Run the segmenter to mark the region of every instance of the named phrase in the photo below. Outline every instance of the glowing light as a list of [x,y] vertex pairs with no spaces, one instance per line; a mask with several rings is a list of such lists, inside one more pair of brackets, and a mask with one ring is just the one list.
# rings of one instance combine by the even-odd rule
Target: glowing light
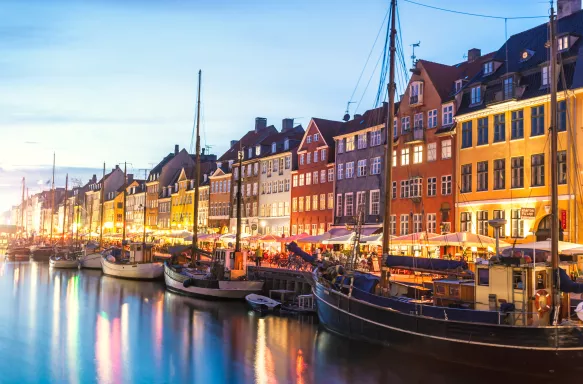
[[132,382],[131,378],[130,359],[130,353],[129,330],[129,316],[130,312],[128,303],[124,303],[121,308],[121,349],[122,361],[125,362],[123,369],[123,382]]
[[60,276],[56,274],[53,286],[53,292],[52,325],[52,334],[51,347],[52,351],[51,356],[55,361],[52,366],[59,366],[61,362],[59,354],[60,350],[59,346],[60,344],[59,340],[60,336],[60,291],[61,287],[60,280]]
[[79,277],[75,275],[68,280],[67,287],[66,301],[67,305],[67,356],[68,366],[67,366],[69,375],[68,380],[69,383],[78,383],[79,381],[78,360],[77,362],[78,353],[79,319],[78,281]]
[[108,383],[113,382],[112,362],[112,356],[110,356],[110,344],[111,344],[109,331],[110,325],[107,315],[102,313],[97,315],[96,330],[95,354],[97,362],[97,371],[99,382]]
[[254,365],[255,369],[255,375],[256,383],[266,384],[267,383],[276,383],[275,376],[273,370],[273,360],[270,352],[267,346],[266,339],[266,328],[265,319],[258,319],[258,330],[255,359]]
[[306,365],[304,361],[303,353],[301,349],[298,349],[297,355],[296,358],[296,383],[300,384],[304,384],[304,373],[306,369]]

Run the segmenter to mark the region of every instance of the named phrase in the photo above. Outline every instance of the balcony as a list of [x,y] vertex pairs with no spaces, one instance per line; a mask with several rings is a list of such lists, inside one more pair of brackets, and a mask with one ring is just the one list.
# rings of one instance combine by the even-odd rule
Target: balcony
[[405,132],[402,136],[405,144],[408,144],[421,143],[425,142],[425,130],[421,128],[422,129],[413,129],[413,131]]

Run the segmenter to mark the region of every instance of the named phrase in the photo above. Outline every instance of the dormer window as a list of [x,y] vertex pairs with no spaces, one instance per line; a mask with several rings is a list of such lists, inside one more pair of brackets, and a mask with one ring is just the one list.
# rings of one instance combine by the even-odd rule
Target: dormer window
[[548,86],[550,82],[550,67],[548,66],[543,66],[541,70],[541,86],[544,87]]
[[261,154],[261,146],[259,145],[257,145],[255,149],[255,153],[257,157],[258,156]]
[[463,84],[463,80],[459,79],[461,80],[456,80],[455,83],[455,93],[458,93],[462,88]]
[[309,144],[311,143],[312,137],[313,136],[309,135],[306,137],[306,143]]
[[511,76],[512,77],[508,77],[503,80],[503,92],[504,100],[506,100],[510,99],[514,97],[514,86],[513,77]]
[[494,71],[494,63],[491,61],[490,61],[483,64],[483,75],[486,76],[492,74]]
[[[233,160],[229,160],[228,163],[228,168],[231,169],[232,169],[233,163],[234,161]],[[220,168],[222,164],[223,163],[219,162],[217,164],[218,168]]]
[[272,153],[275,153],[276,151],[276,143],[274,143],[276,142],[272,143],[271,149]]
[[558,50],[561,51],[569,49],[569,35],[565,35],[565,36],[558,37]]
[[285,150],[289,150],[289,139],[285,139],[284,144],[284,148]]
[[313,140],[314,142],[318,142],[319,140],[319,134],[317,133],[313,135]]
[[479,104],[481,101],[481,86],[471,87],[471,104]]
[[422,104],[423,102],[423,82],[421,81],[415,81],[411,83],[410,90],[410,97],[409,104],[411,105],[415,105]]
[[252,156],[252,148],[249,148],[248,151],[248,158],[251,158]]

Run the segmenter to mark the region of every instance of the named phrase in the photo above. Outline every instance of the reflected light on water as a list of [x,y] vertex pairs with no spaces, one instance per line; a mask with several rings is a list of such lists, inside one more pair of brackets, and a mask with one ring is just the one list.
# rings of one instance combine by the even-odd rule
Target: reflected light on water
[[[54,281],[53,288],[53,292],[52,325],[52,340],[51,344],[52,354],[53,359],[58,360],[59,356],[60,318],[60,290],[61,286],[60,281],[60,276],[56,274]],[[55,362],[52,366],[56,366],[59,364]]]
[[301,349],[298,349],[297,355],[296,358],[296,383],[299,384],[304,384],[304,374],[306,365],[304,361],[303,353]]
[[276,383],[273,365],[273,360],[266,342],[266,324],[265,319],[261,318],[258,321],[256,350],[254,367],[255,367],[256,382],[261,384],[272,383]]
[[111,383],[113,376],[111,361],[112,361],[112,357],[110,354],[110,323],[105,312],[102,312],[97,315],[95,336],[96,334],[95,343],[95,352],[97,367],[97,375],[100,383]]
[[130,351],[129,328],[129,318],[130,312],[128,303],[124,303],[121,308],[121,352],[123,364],[123,382],[131,382],[131,368]]
[[18,284],[20,275],[20,267],[19,269],[18,267],[14,269],[13,278],[13,293],[15,296],[18,288]]
[[77,359],[78,355],[79,329],[79,310],[78,287],[79,279],[78,275],[74,275],[68,280],[66,293],[67,323],[67,357],[69,378],[69,383],[79,383],[79,378],[78,363]]
[[161,298],[153,304],[153,311],[154,325],[153,329],[154,335],[154,341],[153,339],[154,348],[155,360],[158,365],[162,358],[162,349],[163,327],[163,304],[164,306],[163,298]]

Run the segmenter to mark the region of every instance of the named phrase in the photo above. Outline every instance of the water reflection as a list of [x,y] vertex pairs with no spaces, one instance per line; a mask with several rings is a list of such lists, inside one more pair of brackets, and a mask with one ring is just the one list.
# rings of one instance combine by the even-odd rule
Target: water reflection
[[[103,276],[99,271],[69,271],[49,270],[46,263],[2,263],[3,275],[0,279],[0,365],[0,382],[139,383],[183,382],[208,383],[419,383],[491,382],[499,379],[498,375],[429,361],[413,356],[408,356],[379,347],[350,341],[320,330],[312,317],[286,318],[273,316],[261,317],[248,310],[244,304],[206,301],[181,296],[166,291],[161,283],[126,281]],[[520,378],[504,377],[504,381],[520,382]]]

